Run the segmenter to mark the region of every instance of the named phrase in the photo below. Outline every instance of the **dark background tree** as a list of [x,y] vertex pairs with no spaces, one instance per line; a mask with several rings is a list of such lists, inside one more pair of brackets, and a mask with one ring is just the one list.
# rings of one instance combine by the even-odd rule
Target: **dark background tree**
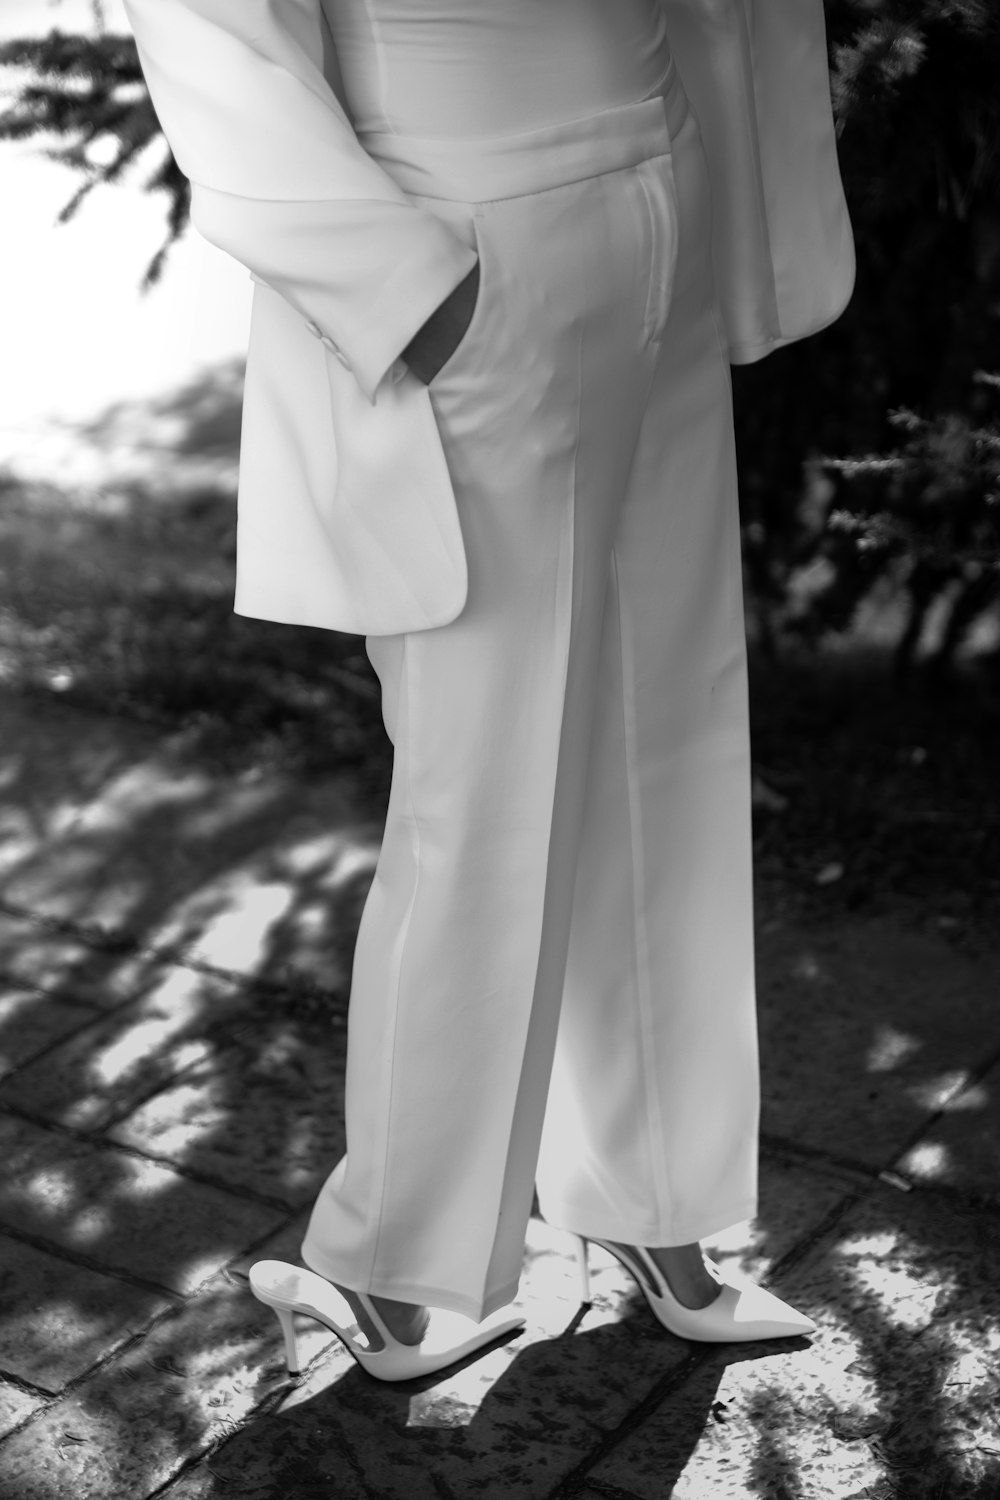
[[[747,574],[758,642],[768,652],[792,636],[809,643],[847,627],[876,584],[890,583],[909,600],[895,659],[902,670],[911,664],[930,606],[947,595],[948,616],[937,651],[938,665],[947,665],[983,613],[997,610],[1000,597],[1000,392],[996,378],[1000,288],[1000,16],[992,0],[827,0],[834,103],[842,168],[856,234],[859,266],[857,289],[848,312],[830,330],[734,375]],[[167,196],[167,238],[146,269],[144,285],[157,281],[171,245],[189,222],[189,189],[159,131],[131,38],[99,30],[93,36],[53,32],[0,46],[0,62],[23,72],[24,80],[0,122],[0,139],[55,138],[47,153],[78,171],[84,180],[60,216],[69,219],[96,186],[114,183],[148,154],[155,162],[145,185]]]
[[[982,612],[996,606],[1000,536],[997,388],[988,373],[997,366],[1000,303],[1000,15],[993,0],[827,0],[840,160],[856,235],[859,280],[848,312],[827,332],[773,356],[758,368],[734,370],[747,565],[764,645],[790,629],[809,639],[850,624],[858,605],[881,579],[892,579],[910,596],[909,618],[899,640],[897,664],[909,665],[929,606],[947,589],[953,596],[938,659],[948,661]],[[805,599],[789,587],[810,563],[818,584]]]

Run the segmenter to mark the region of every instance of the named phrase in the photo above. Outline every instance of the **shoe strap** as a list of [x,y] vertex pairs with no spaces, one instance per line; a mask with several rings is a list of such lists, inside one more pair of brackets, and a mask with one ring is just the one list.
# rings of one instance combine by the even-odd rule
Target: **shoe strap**
[[391,1333],[375,1306],[370,1294],[364,1293],[350,1289],[363,1305],[367,1315],[371,1320],[379,1337],[382,1341],[382,1349],[362,1351],[369,1354],[381,1353],[383,1349],[412,1346],[405,1345]]
[[659,1298],[663,1298],[663,1279],[658,1268],[643,1246],[630,1246],[617,1242],[611,1242],[619,1249],[625,1252],[628,1261],[634,1263],[640,1274],[639,1278],[644,1290],[648,1290],[653,1296]]
[[595,1239],[594,1243],[599,1244],[624,1266],[637,1281],[642,1292],[646,1295],[661,1299],[663,1295],[662,1279],[655,1264],[642,1246],[631,1246],[621,1242]]

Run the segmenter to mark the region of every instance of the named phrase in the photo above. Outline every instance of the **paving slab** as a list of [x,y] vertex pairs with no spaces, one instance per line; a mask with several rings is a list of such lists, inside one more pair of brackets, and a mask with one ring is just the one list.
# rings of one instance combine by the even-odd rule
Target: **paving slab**
[[143,1329],[156,1314],[172,1306],[171,1299],[94,1271],[0,1234],[0,1369],[55,1395],[69,1381],[79,1376]]
[[37,989],[58,998],[109,1009],[135,997],[126,977],[124,985],[115,985],[115,975],[122,961],[121,949],[99,948],[83,935],[62,931],[45,922],[14,914],[0,908],[0,975],[7,986]]
[[341,1014],[345,1013],[356,935],[381,843],[381,827],[372,825],[336,784],[303,782],[285,784],[280,798],[267,808],[266,826],[255,832],[255,848],[245,849],[223,829],[221,845],[232,844],[229,863],[212,877],[180,892],[164,921],[148,929],[150,941],[167,947],[180,943],[191,958],[250,976],[273,978],[315,989],[335,1000]]
[[263,1308],[242,1289],[221,1280],[209,1286],[171,1318],[156,1325],[147,1338],[95,1373],[93,1377],[47,1408],[0,1446],[0,1494],[21,1500],[139,1500],[170,1479],[188,1457],[200,1453],[227,1434],[278,1384],[275,1363],[259,1361],[261,1341],[269,1336],[262,1324]]
[[[5,701],[6,778],[1,807],[5,837],[0,848],[0,887],[6,900],[30,907],[37,914],[141,932],[159,918],[185,868],[190,871],[192,855],[185,850],[184,832],[203,810],[211,817],[214,785],[211,774],[170,760],[168,736],[148,726],[82,713],[66,705],[27,704],[15,699]],[[197,851],[204,862],[208,850],[203,844]]]
[[947,1186],[1000,1203],[1000,1066],[999,1062],[947,1101],[941,1117],[899,1161],[900,1170],[923,1183]]
[[[96,927],[250,976],[282,977],[291,972],[331,993],[346,994],[358,920],[377,857],[382,828],[372,821],[371,802],[344,777],[300,777],[209,769],[192,758],[189,733],[162,733],[140,725],[16,701],[5,705],[6,782],[0,789],[0,900],[43,918]],[[14,972],[27,973],[24,959]]]
[[87,1030],[80,1030],[38,1060],[0,1083],[0,1104],[9,1103],[69,1127],[95,1131],[124,1114],[180,1071],[214,1054],[224,1045],[219,1029],[236,1030],[250,1007],[244,990],[236,983],[177,965],[154,963],[144,968],[135,1001],[97,1019]]
[[45,1398],[37,1393],[23,1389],[0,1373],[0,1439],[5,1436],[45,1405]]
[[299,1251],[306,1231],[312,1205],[296,1212],[282,1225],[258,1244],[253,1250],[231,1261],[227,1270],[229,1277],[247,1279],[251,1265],[257,1260],[264,1259],[286,1260],[296,1264],[302,1264]]
[[227,1194],[120,1148],[89,1143],[18,1120],[0,1117],[0,1149],[6,1170],[0,1185],[0,1228],[38,1238],[99,1271],[118,1271],[159,1288],[185,1293],[205,1280],[223,1264],[277,1226],[286,1216],[282,1210]]
[[86,1026],[93,1020],[94,1010],[91,1006],[70,1003],[50,995],[43,990],[5,985],[0,979],[0,1079],[29,1062],[39,1053],[46,1052],[65,1036]]
[[598,1490],[603,1483],[643,1500],[742,1500],[746,1495],[794,1496],[796,1500],[827,1500],[868,1495],[921,1500],[981,1500],[1000,1491],[1000,1413],[996,1401],[996,1359],[1000,1338],[995,1292],[1000,1276],[1000,1241],[996,1219],[973,1221],[931,1195],[873,1190],[858,1203],[839,1229],[787,1276],[781,1291],[819,1321],[820,1331],[811,1347],[787,1353],[765,1346],[708,1350],[699,1369],[587,1476]]
[[[154,754],[162,736],[157,730],[133,721],[89,713],[38,697],[25,698],[7,694],[3,702],[4,728],[0,793],[0,882],[5,890],[32,879],[32,873],[48,861],[48,851],[59,845],[68,853],[67,836],[78,824],[81,814],[125,768]],[[79,855],[68,860],[61,877],[54,863],[50,872],[51,885],[64,891],[74,882],[79,866]]]
[[[830,1373],[813,1350],[787,1348],[767,1354],[765,1344],[737,1353],[734,1346],[707,1356],[679,1389],[668,1394],[651,1418],[592,1469],[595,1488],[614,1486],[613,1492],[648,1500],[743,1500],[749,1496],[793,1497],[798,1500],[843,1500],[878,1482],[884,1472],[864,1442],[838,1432],[831,1412]],[[838,1371],[837,1389],[846,1403],[859,1399],[863,1383]]]
[[759,933],[757,957],[763,1091],[762,1130],[778,1136],[840,1152],[882,1167],[906,1145],[915,1130],[967,1082],[971,1071],[1000,1047],[1000,968],[995,958],[972,958],[942,939],[904,930],[892,918],[852,921],[848,940],[841,925],[828,931],[771,923]]
[[[363,1377],[351,1375],[338,1388],[341,1402],[347,1402],[347,1384],[357,1385],[355,1411],[341,1413],[328,1401],[316,1401],[303,1420],[262,1418],[254,1431],[266,1452],[249,1454],[249,1463],[235,1446],[229,1447],[165,1492],[165,1500],[198,1500],[236,1494],[243,1500],[327,1500],[334,1494],[338,1500],[440,1500],[471,1496],[548,1497],[580,1456],[548,1434],[540,1439],[494,1426],[486,1401],[467,1425],[455,1420],[415,1425],[411,1419],[412,1398],[388,1385],[371,1397],[358,1384]],[[512,1398],[519,1407],[524,1403],[515,1391]]]
[[110,1129],[109,1138],[176,1161],[221,1180],[297,1204],[313,1197],[346,1148],[343,1103],[346,1033],[343,1023],[307,1024],[279,1016],[271,1022],[258,1021],[230,1046],[214,1049],[204,1062]]

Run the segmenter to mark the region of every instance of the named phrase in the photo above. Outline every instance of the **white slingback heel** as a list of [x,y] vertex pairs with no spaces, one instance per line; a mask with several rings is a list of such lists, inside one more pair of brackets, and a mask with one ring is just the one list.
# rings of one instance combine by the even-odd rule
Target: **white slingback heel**
[[381,1348],[368,1348],[360,1341],[364,1336],[356,1326],[344,1326],[339,1319],[338,1296],[332,1284],[316,1273],[275,1259],[255,1263],[248,1274],[253,1295],[276,1312],[284,1336],[287,1367],[291,1374],[299,1374],[300,1366],[293,1315],[298,1312],[315,1320],[334,1332],[361,1367],[372,1376],[383,1381],[402,1381],[427,1376],[482,1350],[526,1324],[523,1316],[496,1314],[479,1324],[458,1314],[432,1308],[427,1333],[418,1345],[403,1344],[390,1333],[369,1297],[356,1292],[381,1341]]
[[[774,1338],[800,1337],[816,1332],[816,1323],[769,1292],[757,1286],[736,1286],[727,1282],[714,1264],[706,1258],[706,1265],[721,1289],[718,1296],[706,1307],[688,1308],[674,1296],[663,1274],[645,1249],[594,1239],[593,1243],[599,1245],[618,1260],[632,1275],[657,1319],[670,1332],[684,1339],[709,1342],[753,1341]],[[590,1302],[590,1293],[587,1238],[575,1236],[581,1275],[582,1301]]]

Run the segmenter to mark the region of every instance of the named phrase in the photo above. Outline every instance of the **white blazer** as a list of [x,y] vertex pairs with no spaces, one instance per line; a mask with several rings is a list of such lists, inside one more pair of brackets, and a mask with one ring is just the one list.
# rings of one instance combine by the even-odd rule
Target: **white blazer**
[[[263,619],[376,635],[432,628],[458,617],[467,597],[466,561],[454,495],[429,392],[398,358],[414,333],[476,264],[476,257],[439,218],[419,207],[362,148],[353,130],[324,9],[337,0],[124,0],[151,99],[176,160],[192,184],[191,220],[202,235],[247,266],[255,282],[247,358],[239,478],[236,613]],[[843,310],[853,286],[855,254],[835,151],[822,0],[662,0],[679,72],[702,128],[712,179],[716,266],[732,361],[751,361],[830,322]]]

